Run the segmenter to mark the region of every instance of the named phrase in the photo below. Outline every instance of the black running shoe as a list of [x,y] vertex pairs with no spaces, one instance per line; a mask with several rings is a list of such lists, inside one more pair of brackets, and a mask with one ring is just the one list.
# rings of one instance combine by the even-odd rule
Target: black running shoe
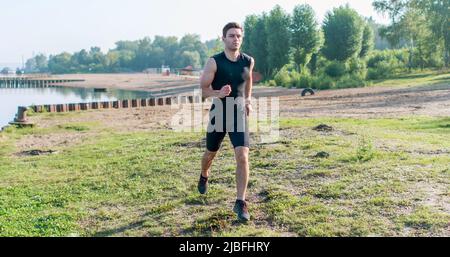
[[208,180],[207,176],[206,178],[201,175],[200,174],[200,178],[198,184],[198,190],[200,194],[205,194],[207,192],[208,184]]
[[233,209],[233,211],[237,214],[237,218],[241,221],[247,221],[250,219],[250,215],[248,211],[248,207],[246,202],[242,200],[236,200],[235,205]]

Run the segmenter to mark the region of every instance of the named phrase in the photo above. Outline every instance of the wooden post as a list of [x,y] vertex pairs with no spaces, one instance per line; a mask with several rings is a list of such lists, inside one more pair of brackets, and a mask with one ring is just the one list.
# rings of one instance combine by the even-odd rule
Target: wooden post
[[18,107],[17,117],[15,118],[15,122],[25,122],[27,121],[26,110],[27,112],[27,107],[21,106]]

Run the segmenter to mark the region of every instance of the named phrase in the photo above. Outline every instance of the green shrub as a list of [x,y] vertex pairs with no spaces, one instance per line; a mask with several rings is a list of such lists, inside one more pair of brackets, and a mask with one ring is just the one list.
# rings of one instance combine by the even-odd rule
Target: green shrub
[[296,72],[298,71],[293,71],[290,73],[291,81],[292,86],[298,88],[307,88],[312,87],[313,82],[313,78],[310,74],[308,70],[304,69],[301,73]]
[[[391,74],[407,68],[408,66],[408,54],[407,49],[401,49],[397,50],[393,50],[373,51],[369,57],[367,63],[367,68],[377,69],[381,70],[377,73],[383,73],[382,69],[383,70],[389,67],[392,72]],[[385,71],[384,71],[385,74],[390,73]]]
[[300,78],[301,76],[299,72],[298,74],[298,72],[294,70],[289,73],[290,79],[290,87],[300,88],[301,87],[300,84]]
[[325,69],[325,73],[329,76],[334,78],[339,77],[340,77],[346,73],[346,67],[344,63],[337,61],[333,61],[329,63]]
[[348,72],[351,73],[360,73],[364,72],[367,68],[366,66],[366,62],[364,60],[357,58],[353,58],[349,60],[348,65]]
[[278,71],[274,77],[274,78],[276,85],[284,87],[290,87],[291,83],[291,78],[289,72],[284,66],[280,71]]
[[334,88],[336,83],[335,80],[324,74],[322,74],[312,79],[312,83],[311,87],[315,89],[324,90],[332,88]]
[[300,88],[309,88],[313,86],[313,77],[311,75],[304,73],[306,74],[300,74],[300,79],[298,83],[299,87]]
[[276,80],[269,80],[267,84],[269,86],[273,86],[273,87],[277,86],[276,82],[274,81]]
[[360,162],[364,162],[369,161],[373,159],[375,155],[375,149],[371,141],[365,138],[361,138],[356,153],[356,159]]
[[370,55],[367,61],[367,67],[370,68],[375,68],[378,63],[383,61],[387,61],[393,57],[394,56],[389,56],[389,54],[387,50],[383,51],[373,51]]
[[360,76],[357,74],[348,74],[344,76],[336,82],[335,88],[348,88],[363,87],[367,85],[367,83],[364,78]]
[[395,71],[393,67],[392,62],[390,63],[386,61],[382,61],[378,63],[377,63],[375,67],[371,68],[368,69],[367,78],[371,80],[378,79],[386,79],[390,77],[396,72],[393,71]]

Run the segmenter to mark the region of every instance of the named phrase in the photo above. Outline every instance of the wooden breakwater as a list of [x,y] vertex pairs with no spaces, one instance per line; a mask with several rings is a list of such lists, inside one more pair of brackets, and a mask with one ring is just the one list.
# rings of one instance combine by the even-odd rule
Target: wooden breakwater
[[0,77],[0,87],[3,88],[32,88],[51,87],[55,85],[55,84],[73,82],[79,82],[86,81],[83,79],[65,79],[51,78],[29,77]]
[[200,95],[188,95],[184,96],[156,97],[141,99],[130,99],[110,101],[89,102],[83,103],[54,104],[42,105],[35,105],[27,107],[19,106],[14,122],[9,123],[13,125],[28,126],[34,126],[34,124],[29,122],[27,118],[27,112],[30,108],[35,112],[64,112],[81,111],[105,109],[114,109],[135,108],[150,107],[180,104],[193,104],[207,102],[211,102],[211,99],[202,98]]
[[134,108],[145,107],[159,106],[177,104],[195,103],[206,102],[202,97],[197,95],[198,96],[182,96],[160,97],[156,97],[141,99],[132,99],[109,101],[90,102],[84,103],[53,104],[47,105],[34,105],[29,107],[35,112],[59,112],[82,111],[86,110],[109,109]]

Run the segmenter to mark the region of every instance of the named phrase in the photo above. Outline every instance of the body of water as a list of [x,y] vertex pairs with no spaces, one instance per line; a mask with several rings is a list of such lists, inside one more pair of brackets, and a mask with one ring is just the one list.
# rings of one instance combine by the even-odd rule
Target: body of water
[[19,106],[24,106],[50,104],[60,104],[77,103],[103,101],[111,101],[127,99],[146,98],[152,97],[151,93],[143,91],[137,91],[114,89],[110,89],[106,92],[94,92],[94,88],[82,88],[60,87],[36,88],[29,88],[25,86],[21,88],[5,88],[0,85],[0,128],[6,125],[11,121],[13,121],[16,113]]

